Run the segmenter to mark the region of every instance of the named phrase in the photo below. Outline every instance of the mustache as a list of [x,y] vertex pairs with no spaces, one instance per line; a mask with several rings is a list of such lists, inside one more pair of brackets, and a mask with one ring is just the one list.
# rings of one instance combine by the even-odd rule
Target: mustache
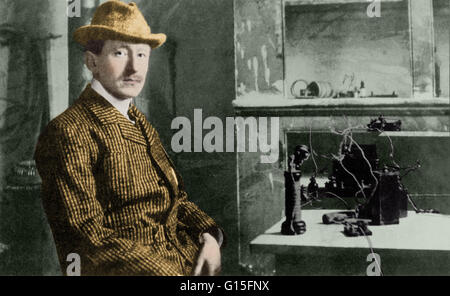
[[143,77],[141,76],[131,76],[129,77],[123,77],[122,80],[125,81],[130,81],[141,82],[143,81]]

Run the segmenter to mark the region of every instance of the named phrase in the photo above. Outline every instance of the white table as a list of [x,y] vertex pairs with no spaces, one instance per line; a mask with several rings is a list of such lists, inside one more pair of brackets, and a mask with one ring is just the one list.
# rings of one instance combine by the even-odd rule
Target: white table
[[[339,210],[302,210],[302,219],[306,222],[307,230],[303,235],[293,236],[281,235],[280,231],[282,220],[271,227],[264,233],[255,238],[250,244],[251,251],[275,254],[278,259],[277,270],[283,270],[283,273],[298,274],[306,270],[308,274],[365,274],[368,265],[367,256],[370,252],[369,242],[375,253],[380,254],[384,273],[388,270],[392,274],[450,274],[450,216],[433,214],[417,214],[413,212],[408,212],[408,217],[400,219],[400,225],[368,226],[373,234],[368,237],[346,237],[343,233],[343,225],[326,225],[322,223],[322,215]],[[323,267],[318,270],[311,270],[311,264],[315,265],[315,259],[320,259],[318,264],[326,265],[330,260],[330,267]],[[333,267],[338,267],[336,273],[333,272]],[[335,258],[341,257],[342,261]]]

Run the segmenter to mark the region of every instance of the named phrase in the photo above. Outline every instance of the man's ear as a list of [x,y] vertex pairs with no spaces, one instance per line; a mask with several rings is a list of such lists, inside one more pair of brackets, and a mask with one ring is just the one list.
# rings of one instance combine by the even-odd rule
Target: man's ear
[[84,60],[87,67],[92,73],[94,75],[97,73],[98,69],[97,64],[98,66],[97,60],[97,56],[93,53],[89,51],[86,51],[85,53]]

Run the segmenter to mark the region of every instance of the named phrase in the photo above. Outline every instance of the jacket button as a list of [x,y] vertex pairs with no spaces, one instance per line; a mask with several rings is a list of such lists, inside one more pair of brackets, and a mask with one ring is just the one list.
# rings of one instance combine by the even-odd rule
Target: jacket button
[[160,186],[164,186],[165,185],[165,181],[163,179],[159,179],[158,181],[158,185]]
[[167,250],[170,251],[174,248],[169,244],[167,244],[166,247]]

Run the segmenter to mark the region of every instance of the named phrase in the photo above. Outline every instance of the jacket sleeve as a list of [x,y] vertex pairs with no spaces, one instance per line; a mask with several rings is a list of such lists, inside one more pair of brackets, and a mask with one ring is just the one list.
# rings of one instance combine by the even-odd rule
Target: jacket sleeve
[[176,185],[179,189],[177,203],[178,201],[178,223],[181,227],[186,229],[198,245],[201,241],[201,235],[206,232],[210,233],[217,241],[221,246],[225,246],[226,238],[225,234],[222,228],[220,228],[212,218],[203,211],[195,204],[188,199],[188,195],[184,189],[183,179],[176,169],[175,166],[167,152],[162,145],[158,132],[152,128],[153,140],[152,144],[154,153],[153,156],[158,158],[163,165],[162,165],[165,169],[166,173],[172,173],[177,183]]
[[200,236],[206,232],[211,234],[216,239],[220,246],[225,246],[225,237],[223,229],[219,227],[213,219],[204,212],[196,205],[192,202],[187,199],[187,193],[183,190],[181,190],[179,199],[180,205],[178,218],[185,224],[189,227],[192,233],[192,236],[196,238],[199,242],[201,241]]
[[[55,228],[63,226],[64,244],[69,240],[76,238],[81,240],[76,244],[83,247],[78,249],[82,258],[87,258],[95,269],[104,274],[147,275],[180,275],[180,271],[153,251],[151,247],[145,246],[134,241],[118,237],[114,230],[103,225],[104,217],[103,209],[97,197],[96,188],[96,183],[93,173],[94,166],[92,152],[92,142],[89,138],[89,134],[70,128],[49,126],[40,138],[35,153],[35,158],[38,170],[42,179],[43,201],[51,227]],[[48,210],[56,207],[58,212]],[[83,271],[83,261],[80,267]]]

